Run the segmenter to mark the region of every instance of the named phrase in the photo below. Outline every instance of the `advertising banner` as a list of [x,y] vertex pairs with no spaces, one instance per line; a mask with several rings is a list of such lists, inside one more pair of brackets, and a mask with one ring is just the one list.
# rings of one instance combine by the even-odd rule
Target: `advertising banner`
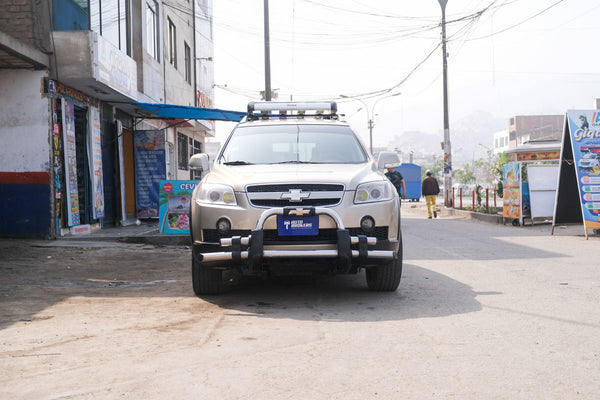
[[189,218],[192,193],[199,181],[171,180],[163,180],[159,182],[160,192],[160,203],[159,232],[162,234],[190,234],[190,220]]
[[104,218],[104,195],[103,186],[102,163],[101,135],[99,109],[91,105],[88,109],[88,159],[92,196],[92,203],[93,219]]
[[135,174],[137,218],[159,218],[159,187],[160,181],[166,179],[166,167],[165,144],[164,132],[160,130],[149,130],[145,131],[134,131],[134,138]]
[[65,179],[65,188],[67,204],[67,222],[68,226],[76,226],[80,224],[77,176],[77,166],[76,153],[75,132],[74,109],[73,101],[62,98],[62,123],[63,133],[64,155]]
[[123,127],[121,121],[117,120],[118,148],[118,167],[119,175],[120,207],[120,217],[123,224],[127,220],[126,211],[126,199],[125,176],[124,146],[123,135]]
[[572,148],[573,158],[573,164],[575,167],[583,220],[586,229],[600,229],[600,111],[596,110],[569,110],[567,113],[567,119]]
[[503,218],[521,219],[521,178],[520,163],[509,163],[504,165],[503,170]]

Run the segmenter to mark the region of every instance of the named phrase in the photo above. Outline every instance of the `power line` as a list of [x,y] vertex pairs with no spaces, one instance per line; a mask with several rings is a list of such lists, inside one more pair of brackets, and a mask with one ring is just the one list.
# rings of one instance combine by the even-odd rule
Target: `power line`
[[491,37],[515,28],[546,12],[557,5],[565,1],[566,0],[558,0],[558,1],[537,13],[513,25],[485,36],[477,37],[478,38],[467,39],[467,41],[471,41],[478,40]]

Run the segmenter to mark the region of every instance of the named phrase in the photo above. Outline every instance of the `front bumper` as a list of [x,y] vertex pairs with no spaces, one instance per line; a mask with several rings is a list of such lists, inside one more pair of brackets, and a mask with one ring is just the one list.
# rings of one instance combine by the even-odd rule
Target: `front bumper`
[[[246,265],[252,272],[259,272],[265,259],[326,259],[335,260],[338,272],[348,272],[352,270],[352,266],[361,265],[387,263],[397,258],[397,251],[374,249],[377,245],[377,238],[363,235],[351,236],[349,232],[345,227],[340,216],[333,209],[322,207],[286,207],[268,209],[262,212],[254,228],[249,236],[235,236],[228,238],[222,238],[218,244],[209,244],[195,241],[193,245],[194,256],[197,261],[209,267],[221,264]],[[279,249],[275,246],[264,246],[264,225],[268,219],[278,215],[288,216],[293,215],[303,215],[307,216],[322,215],[328,216],[336,226],[337,243],[329,248],[321,248],[324,246],[314,246],[300,245],[293,248]]]

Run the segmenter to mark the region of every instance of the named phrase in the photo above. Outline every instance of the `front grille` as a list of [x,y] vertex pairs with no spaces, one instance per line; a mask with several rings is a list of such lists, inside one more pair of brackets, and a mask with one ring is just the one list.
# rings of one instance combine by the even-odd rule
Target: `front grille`
[[[281,236],[279,236],[277,230],[264,230],[264,245],[272,244],[295,243],[300,243],[330,244],[337,242],[337,230],[332,228],[327,229],[319,229],[318,235]],[[229,235],[221,236],[216,229],[204,229],[203,234],[204,242],[218,242],[222,237],[243,236],[250,236],[251,230],[233,230]],[[361,228],[349,228],[349,232],[351,236],[364,235],[377,238],[377,240],[388,240],[388,227],[376,227],[374,231],[368,234],[364,233]]]
[[340,199],[338,198],[326,198],[324,199],[306,199],[299,202],[291,202],[288,200],[270,200],[268,199],[264,200],[254,199],[250,201],[254,206],[263,207],[284,207],[292,205],[317,207],[324,206],[330,206],[339,203]]
[[265,192],[286,192],[292,189],[299,189],[303,191],[344,191],[344,186],[340,184],[270,184],[268,185],[252,185],[247,187],[246,189],[248,193]]
[[297,206],[313,207],[320,206],[334,206],[340,203],[344,194],[344,185],[338,184],[328,184],[286,183],[284,184],[252,185],[247,186],[246,190],[249,202],[252,206],[268,208],[274,207]]

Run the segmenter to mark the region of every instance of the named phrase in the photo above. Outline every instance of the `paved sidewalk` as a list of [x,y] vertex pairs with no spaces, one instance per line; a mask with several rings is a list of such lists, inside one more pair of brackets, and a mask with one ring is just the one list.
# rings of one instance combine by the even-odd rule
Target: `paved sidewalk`
[[[143,220],[139,225],[133,224],[125,226],[111,227],[94,230],[90,233],[76,234],[68,234],[57,239],[60,241],[109,241],[127,243],[149,244],[154,245],[191,245],[191,239],[189,235],[175,235],[159,234],[158,220]],[[442,204],[438,204],[439,213],[438,214],[439,218],[456,217],[475,219],[492,223],[503,224],[502,215],[491,215],[483,214],[462,210],[445,208]],[[426,217],[427,213],[425,201],[415,202],[403,201],[402,208],[405,213],[415,215]]]
[[138,225],[134,224],[125,226],[111,227],[95,230],[90,233],[84,234],[62,236],[57,240],[74,241],[114,241],[126,243],[135,243],[159,245],[191,245],[191,240],[190,235],[168,235],[159,233],[158,221],[149,220],[143,221]]

